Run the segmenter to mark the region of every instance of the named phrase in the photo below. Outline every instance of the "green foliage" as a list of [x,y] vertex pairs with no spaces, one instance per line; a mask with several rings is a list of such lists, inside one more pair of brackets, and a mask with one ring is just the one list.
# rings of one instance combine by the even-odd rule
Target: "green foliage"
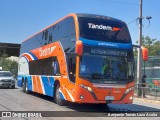
[[[144,37],[143,35],[142,40],[142,46],[143,46],[147,48],[149,52],[149,56],[156,56],[160,55],[160,41],[154,38],[155,39],[153,39],[148,36]],[[137,54],[137,52],[134,53]]]
[[5,57],[1,57],[0,60],[0,67],[4,68],[3,69],[3,70],[10,71],[14,69],[16,69],[16,71],[18,67],[18,63],[15,61],[9,60],[11,59],[6,59]]

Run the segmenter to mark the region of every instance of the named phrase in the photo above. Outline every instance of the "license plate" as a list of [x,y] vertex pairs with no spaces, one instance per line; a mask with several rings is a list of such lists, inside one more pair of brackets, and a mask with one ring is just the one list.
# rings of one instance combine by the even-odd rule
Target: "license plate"
[[105,96],[105,100],[114,100],[114,96]]

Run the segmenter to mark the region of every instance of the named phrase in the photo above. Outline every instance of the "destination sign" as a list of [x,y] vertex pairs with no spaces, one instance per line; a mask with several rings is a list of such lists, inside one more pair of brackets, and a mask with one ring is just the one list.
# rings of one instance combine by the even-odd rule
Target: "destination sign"
[[127,51],[118,50],[108,49],[92,48],[91,49],[91,54],[94,55],[103,55],[116,56],[121,56],[126,57],[127,55]]

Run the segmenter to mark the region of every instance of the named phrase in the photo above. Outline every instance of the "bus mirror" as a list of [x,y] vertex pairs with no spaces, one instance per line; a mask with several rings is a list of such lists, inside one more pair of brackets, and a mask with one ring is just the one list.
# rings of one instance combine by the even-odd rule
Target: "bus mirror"
[[82,41],[78,41],[80,40],[76,41],[76,55],[77,53],[80,57],[82,55],[83,51],[83,45]]
[[141,48],[142,50],[142,57],[144,61],[147,61],[148,59],[148,49],[142,46]]

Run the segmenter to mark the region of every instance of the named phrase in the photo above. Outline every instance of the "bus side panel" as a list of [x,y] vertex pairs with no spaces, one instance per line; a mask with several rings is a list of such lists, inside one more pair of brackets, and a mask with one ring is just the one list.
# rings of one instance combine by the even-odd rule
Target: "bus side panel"
[[35,75],[31,76],[31,80],[27,80],[29,81],[29,84],[28,89],[31,91],[45,95],[47,95],[53,97],[54,83],[55,79],[54,81],[54,77],[42,76],[33,76]]
[[[22,79],[23,77],[25,81],[26,79],[28,83],[28,87],[27,85],[29,91],[31,91],[45,95],[53,97],[54,93],[54,84],[55,80],[54,77],[48,76],[50,77],[46,76],[37,76],[35,75],[29,76],[21,75],[23,76],[18,76],[19,79],[17,85],[18,83],[18,86],[22,87]],[[60,95],[62,99],[66,99],[65,98],[61,90],[60,93],[61,91],[61,95]]]
[[61,88],[60,91],[60,97],[62,100],[66,100],[66,98],[64,94],[66,92],[62,92]]
[[54,92],[53,94],[54,86],[54,80],[55,82],[54,77],[49,77],[43,76],[41,77],[42,81],[45,94],[46,95],[53,97],[53,96]]
[[20,75],[18,75],[17,82],[17,86],[22,87],[22,76]]
[[28,76],[27,78],[28,82],[28,86],[27,86],[29,91],[32,91],[32,81],[31,76]]

